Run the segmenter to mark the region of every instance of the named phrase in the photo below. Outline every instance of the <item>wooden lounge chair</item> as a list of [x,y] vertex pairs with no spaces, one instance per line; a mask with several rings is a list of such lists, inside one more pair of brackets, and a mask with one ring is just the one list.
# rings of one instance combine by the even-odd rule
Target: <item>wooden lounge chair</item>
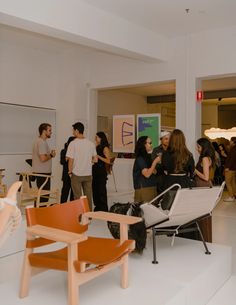
[[[210,254],[199,224],[203,220],[210,216],[214,208],[220,200],[226,183],[224,181],[221,186],[215,186],[211,188],[200,187],[189,189],[185,188],[181,189],[180,185],[175,184],[166,190],[148,203],[142,205],[141,207],[144,213],[145,224],[147,228],[152,228],[153,234],[153,263],[157,264],[156,255],[156,235],[173,235],[173,241],[176,234],[194,231],[198,231],[205,248],[206,254]],[[160,203],[158,207],[155,204],[161,196],[173,189],[175,189],[176,194],[169,210],[163,210]]]
[[[20,173],[16,173],[21,176],[20,177],[22,180],[22,186],[20,190],[19,197],[19,206],[21,209],[27,206],[28,205],[32,205],[34,204],[37,208],[41,205],[45,206],[46,205],[50,205],[53,203],[58,203],[60,202],[59,193],[58,189],[45,190],[43,189],[44,185],[53,177],[49,175],[39,174],[35,174],[27,172],[22,172]],[[36,185],[35,187],[33,181],[38,177],[45,177],[45,182],[38,189]],[[41,198],[46,198],[49,200],[46,202],[41,202]]]
[[[80,199],[66,203],[43,208],[26,208],[27,230],[27,239],[23,265],[20,292],[20,298],[28,295],[30,276],[49,269],[59,270],[68,272],[68,305],[79,305],[79,300],[78,287],[82,284],[108,271],[117,266],[121,266],[121,287],[125,289],[128,285],[128,255],[135,247],[133,240],[128,240],[128,225],[141,221],[141,218],[114,214],[105,212],[89,212],[88,202],[86,197],[81,197]],[[90,219],[108,220],[120,223],[120,228],[121,236],[119,240],[108,238],[88,237],[86,233]],[[66,244],[66,247],[55,251],[47,252],[35,252],[36,248],[55,242],[62,242]]]

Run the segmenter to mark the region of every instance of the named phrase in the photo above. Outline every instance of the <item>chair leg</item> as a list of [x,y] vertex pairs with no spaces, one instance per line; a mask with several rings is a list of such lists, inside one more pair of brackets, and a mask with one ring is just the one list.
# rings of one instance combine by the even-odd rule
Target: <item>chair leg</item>
[[28,295],[29,291],[29,286],[32,270],[32,268],[29,262],[28,257],[31,252],[32,254],[32,249],[26,249],[25,251],[23,264],[22,269],[20,285],[19,297],[22,298],[26,297]]
[[68,305],[79,305],[79,293],[78,284],[79,284],[76,277],[77,275],[77,273],[74,267],[74,261],[77,260],[78,256],[77,251],[77,244],[73,244],[73,245],[68,246]]
[[121,266],[121,287],[125,289],[126,288],[127,288],[129,284],[128,281],[128,255],[125,255],[123,259],[123,264]]
[[79,292],[78,285],[76,285],[76,281],[71,279],[69,273],[68,274],[68,305],[79,305]]
[[205,254],[210,255],[211,253],[208,248],[203,236],[202,232],[199,225],[197,221],[196,222],[196,223],[199,233],[205,249],[206,250]]
[[158,262],[156,258],[156,238],[155,233],[155,229],[153,226],[152,231],[153,246],[153,259],[152,263],[154,264],[158,264]]

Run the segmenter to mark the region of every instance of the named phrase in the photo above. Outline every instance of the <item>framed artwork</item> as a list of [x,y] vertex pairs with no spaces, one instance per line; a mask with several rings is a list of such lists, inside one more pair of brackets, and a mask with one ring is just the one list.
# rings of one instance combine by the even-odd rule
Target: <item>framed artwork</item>
[[134,152],[135,142],[135,116],[133,115],[114,115],[113,118],[113,152],[128,153],[132,153]]
[[159,144],[160,137],[161,121],[161,114],[156,113],[154,114],[138,114],[137,117],[137,139],[142,136],[147,136],[151,139],[153,144],[153,148],[158,146]]

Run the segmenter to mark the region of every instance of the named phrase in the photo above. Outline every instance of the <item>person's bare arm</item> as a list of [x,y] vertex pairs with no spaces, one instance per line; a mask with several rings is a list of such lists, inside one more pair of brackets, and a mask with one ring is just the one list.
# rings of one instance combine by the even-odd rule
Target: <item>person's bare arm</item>
[[202,179],[202,180],[209,181],[209,176],[210,172],[209,169],[211,165],[211,162],[209,158],[208,157],[204,157],[202,160],[203,172],[204,173],[202,173],[196,169],[195,168],[195,173],[198,177]]
[[142,175],[147,178],[149,178],[151,175],[156,173],[156,166],[159,162],[160,164],[161,159],[160,156],[157,156],[152,163],[151,167],[149,168],[144,168],[142,171]]
[[49,153],[51,154],[41,154],[40,153],[39,158],[41,162],[45,162],[55,157],[56,155],[56,154],[55,150],[53,150]]
[[72,158],[68,158],[68,173],[69,175],[72,174],[73,165],[74,159]]

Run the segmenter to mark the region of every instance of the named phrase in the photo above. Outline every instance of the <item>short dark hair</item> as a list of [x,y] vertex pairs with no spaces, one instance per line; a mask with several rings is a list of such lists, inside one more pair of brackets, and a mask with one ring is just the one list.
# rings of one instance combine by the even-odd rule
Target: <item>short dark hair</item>
[[49,129],[47,128],[52,126],[48,123],[43,123],[41,124],[40,125],[38,129],[40,137],[41,136],[43,132],[43,131]]
[[78,122],[72,125],[72,126],[74,130],[78,130],[80,134],[83,134],[84,132],[84,125],[80,122]]

